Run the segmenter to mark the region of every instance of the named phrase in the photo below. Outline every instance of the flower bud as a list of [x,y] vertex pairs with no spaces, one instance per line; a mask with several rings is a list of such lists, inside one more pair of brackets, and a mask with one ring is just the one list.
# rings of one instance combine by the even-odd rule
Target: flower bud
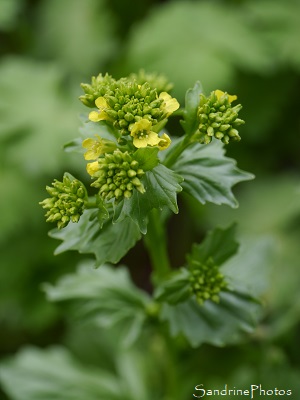
[[236,96],[232,96],[219,90],[213,91],[213,92],[207,97],[201,93],[200,97],[200,101],[197,114],[199,123],[199,131],[204,133],[195,135],[193,136],[198,139],[200,143],[210,143],[211,139],[213,136],[226,144],[231,140],[241,140],[236,127],[244,123],[244,121],[238,117],[238,113],[242,108],[241,104],[232,107],[231,103],[236,100]]
[[190,261],[190,290],[191,294],[195,295],[197,302],[201,305],[206,301],[210,299],[215,302],[219,302],[219,294],[221,290],[226,290],[227,284],[224,278],[223,274],[220,274],[219,267],[215,265],[212,258],[209,258],[205,264],[198,262]]
[[56,180],[52,183],[53,187],[46,186],[46,190],[52,197],[46,199],[39,203],[43,208],[47,210],[46,214],[45,214],[47,222],[57,222],[57,227],[60,229],[66,226],[70,221],[74,222],[78,222],[81,215],[82,215],[87,199],[87,193],[83,184],[78,180],[66,173],[63,178],[62,182]]

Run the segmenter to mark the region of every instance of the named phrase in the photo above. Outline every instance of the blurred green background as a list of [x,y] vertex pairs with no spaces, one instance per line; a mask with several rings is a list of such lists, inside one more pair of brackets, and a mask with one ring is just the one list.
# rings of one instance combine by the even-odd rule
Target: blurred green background
[[[79,114],[86,111],[77,98],[81,93],[80,82],[89,82],[91,76],[107,72],[118,78],[142,68],[149,72],[164,73],[174,84],[173,94],[183,106],[186,90],[200,79],[206,93],[218,88],[237,95],[244,108],[241,114],[247,125],[241,128],[242,142],[228,146],[227,154],[237,160],[239,167],[255,174],[256,180],[239,185],[235,191],[241,206],[237,211],[224,206],[200,206],[184,196],[180,199],[180,214],[170,221],[170,253],[175,267],[180,265],[191,242],[202,238],[206,230],[217,225],[226,226],[232,221],[238,222],[240,236],[245,243],[260,243],[271,266],[269,286],[264,298],[265,310],[263,319],[255,334],[246,343],[224,349],[205,346],[182,355],[182,368],[202,380],[189,383],[192,397],[194,385],[203,382],[210,386],[226,382],[236,386],[257,382],[300,391],[300,249],[300,120],[299,105],[300,69],[300,0],[224,0],[196,1],[164,0],[0,0],[0,211],[0,244],[1,248],[0,289],[0,356],[4,358],[15,353],[27,343],[43,347],[55,343],[66,343],[71,348],[74,334],[69,332],[61,310],[48,303],[40,287],[43,282],[53,282],[65,273],[73,271],[81,256],[74,253],[52,256],[57,243],[47,236],[48,229],[38,202],[47,196],[44,187],[67,170],[87,182],[83,160],[62,150],[63,144],[78,135]],[[147,287],[148,258],[139,244],[136,257],[126,257],[134,278],[142,286]],[[76,338],[77,357],[92,357],[91,344]],[[260,274],[255,269],[255,254],[250,254],[254,273]],[[180,134],[175,125],[174,135]],[[0,398],[7,399],[0,391]]]

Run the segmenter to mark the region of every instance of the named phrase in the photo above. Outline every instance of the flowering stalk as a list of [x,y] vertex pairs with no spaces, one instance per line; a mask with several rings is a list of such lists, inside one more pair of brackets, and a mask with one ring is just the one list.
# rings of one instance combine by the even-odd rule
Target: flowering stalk
[[[218,90],[211,92],[209,96],[204,96],[200,83],[187,92],[185,109],[179,109],[179,102],[167,92],[172,87],[165,79],[154,74],[149,75],[142,72],[117,80],[108,75],[93,77],[90,84],[81,84],[85,94],[79,98],[85,106],[93,109],[88,114],[89,124],[94,124],[99,133],[82,141],[82,146],[85,150],[84,157],[88,162],[86,168],[92,180],[91,186],[97,190],[96,194],[89,199],[83,183],[66,173],[62,182],[55,181],[47,190],[51,197],[40,203],[47,211],[46,216],[48,222],[56,222],[59,229],[66,227],[70,223],[77,223],[86,209],[95,208],[100,228],[106,225],[127,219],[127,225],[136,224],[134,231],[139,228],[138,235],[144,233],[144,242],[149,254],[153,269],[152,281],[155,285],[165,281],[171,275],[171,268],[167,246],[166,230],[160,212],[166,206],[176,213],[178,212],[176,196],[182,189],[181,184],[183,178],[171,169],[185,150],[196,143],[207,146],[213,139],[221,140],[224,144],[241,139],[236,128],[245,122],[237,117],[242,105],[231,106],[237,97]],[[203,262],[195,261],[189,271],[185,270],[180,278],[182,289],[181,298],[194,296],[200,305],[207,300],[218,302],[219,292],[226,289],[226,283],[213,258],[212,258]],[[169,118],[176,113],[183,117],[182,124],[186,134],[170,148],[171,139],[163,130]],[[109,138],[102,136],[102,125],[108,126]],[[157,154],[167,149],[168,153],[164,159]],[[216,183],[214,175],[213,180],[214,191]],[[179,277],[174,280],[176,288]],[[89,224],[83,225],[83,230]]]

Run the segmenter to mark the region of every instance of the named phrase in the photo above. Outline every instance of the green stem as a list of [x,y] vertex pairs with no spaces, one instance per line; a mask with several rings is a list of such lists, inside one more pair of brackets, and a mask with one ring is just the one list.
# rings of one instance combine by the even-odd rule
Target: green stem
[[164,161],[164,165],[169,168],[175,163],[180,155],[191,143],[190,137],[186,136],[185,137],[185,138],[174,146],[172,150],[169,153]]
[[149,254],[154,272],[153,280],[155,281],[164,279],[169,273],[171,269],[169,258],[167,250],[167,244],[166,235],[163,222],[161,220],[161,214],[158,209],[153,209],[149,216],[148,231],[144,238],[144,242]]

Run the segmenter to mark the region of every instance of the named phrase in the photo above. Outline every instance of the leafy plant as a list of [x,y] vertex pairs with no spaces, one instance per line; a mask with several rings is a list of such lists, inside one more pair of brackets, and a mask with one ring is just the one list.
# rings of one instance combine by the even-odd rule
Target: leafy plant
[[[171,215],[179,213],[177,198],[182,191],[200,203],[225,204],[233,208],[239,206],[231,188],[239,182],[253,179],[253,175],[237,168],[235,161],[226,157],[223,145],[240,139],[238,128],[245,122],[237,116],[242,106],[232,104],[237,98],[217,89],[205,97],[200,82],[186,92],[185,108],[181,108],[177,100],[168,93],[171,86],[164,77],[142,72],[117,80],[107,74],[93,77],[90,84],[82,84],[84,93],[79,99],[91,110],[81,129],[82,138],[69,142],[64,149],[88,160],[87,171],[92,181],[92,190],[71,174],[65,173],[62,181],[56,180],[46,189],[50,197],[40,203],[46,211],[47,222],[57,223],[57,228],[50,232],[50,236],[63,242],[56,249],[56,254],[71,250],[93,255],[95,259],[82,262],[77,271],[64,277],[55,285],[44,285],[49,301],[68,303],[71,317],[99,332],[109,329],[114,338],[115,351],[109,358],[112,365],[118,365],[117,356],[124,357],[123,374],[127,364],[132,366],[136,356],[135,349],[142,345],[155,346],[155,339],[163,343],[160,352],[167,357],[170,350],[167,342],[196,347],[204,343],[221,346],[240,342],[255,329],[261,313],[260,297],[262,290],[256,290],[256,275],[247,274],[247,285],[241,278],[247,263],[238,253],[239,245],[235,238],[235,225],[210,231],[201,242],[193,244],[184,264],[179,270],[172,268],[167,248],[167,223]],[[162,391],[179,399],[171,384],[163,390],[157,379],[152,391],[147,386],[145,378],[139,384],[128,374],[118,381],[118,374],[98,368],[89,368],[72,358],[66,349],[57,348],[44,351],[29,349],[1,367],[1,375],[6,389],[14,399],[55,398],[69,399],[103,397],[110,399],[124,398],[121,390],[127,387],[127,399],[148,398],[152,392],[160,398]],[[132,281],[127,266],[114,267],[141,238],[149,254],[152,267],[150,275],[152,290],[148,293],[138,288]],[[173,115],[179,116],[184,131],[178,139],[166,133],[166,124]],[[52,373],[51,384],[45,383],[52,367],[57,361],[63,370]],[[77,386],[67,390],[75,379]],[[148,367],[144,366],[145,376],[149,374]],[[31,367],[23,373],[28,363]],[[234,262],[236,254],[240,262]]]

